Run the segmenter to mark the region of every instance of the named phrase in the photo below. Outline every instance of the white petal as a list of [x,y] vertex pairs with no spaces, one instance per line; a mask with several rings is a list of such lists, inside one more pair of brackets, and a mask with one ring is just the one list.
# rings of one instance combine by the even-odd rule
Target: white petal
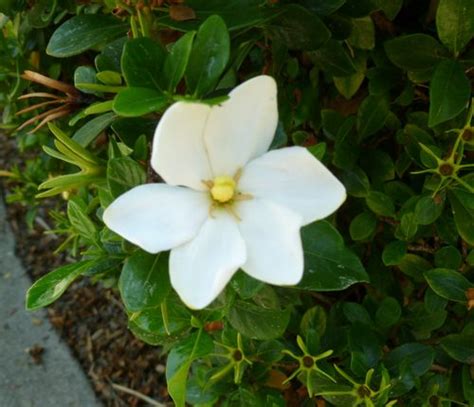
[[177,102],[167,109],[160,121],[154,135],[151,163],[153,168],[168,184],[187,186],[197,190],[205,190],[202,180],[208,180],[213,178],[210,170],[208,157],[204,145],[204,132],[211,108],[207,105],[196,103]]
[[206,127],[205,142],[209,156],[211,166],[215,176],[227,175],[232,176],[250,160],[261,155],[267,151],[274,136],[278,121],[277,98],[277,87],[274,79],[268,76],[259,76],[245,82],[229,93],[230,99],[217,106],[213,107]]
[[212,217],[209,217],[203,225],[198,234],[193,240],[171,251],[170,258],[170,277],[172,285],[185,304],[194,309],[202,309],[212,302],[224,288],[233,275],[246,260],[245,245],[234,219],[224,212],[215,212]]
[[325,218],[336,210],[344,201],[346,197],[346,192],[342,183],[321,163],[304,148],[300,147],[290,147],[271,151],[249,163],[244,169],[239,184],[240,192],[263,198],[279,204],[300,214],[303,218],[304,224],[308,224],[316,220]]
[[103,215],[104,224],[111,230],[150,253],[155,253],[173,248],[194,238],[208,215],[210,202],[207,193],[194,191],[190,189],[162,184],[145,184],[134,188],[120,196],[106,209]]
[[296,285],[302,277],[304,265],[302,245],[300,231],[302,220],[300,216],[293,212],[276,204],[259,199],[253,199],[239,203],[238,213],[242,220],[238,224],[245,242],[247,251],[247,262],[241,267],[245,272],[257,279],[274,285]]

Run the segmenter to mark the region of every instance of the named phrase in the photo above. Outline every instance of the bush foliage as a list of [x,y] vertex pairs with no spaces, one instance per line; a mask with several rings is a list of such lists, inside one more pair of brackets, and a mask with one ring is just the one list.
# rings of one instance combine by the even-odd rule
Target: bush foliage
[[[43,197],[56,197],[55,229],[66,237],[60,248],[78,260],[44,275],[27,293],[27,308],[34,309],[53,303],[78,277],[117,287],[129,318],[129,329],[145,342],[168,349],[166,375],[169,392],[177,406],[192,405],[258,406],[313,405],[316,397],[332,406],[474,406],[474,281],[474,136],[471,95],[474,58],[474,2],[470,0],[184,0],[23,1],[1,0],[0,5],[0,105],[3,111],[2,129],[16,138],[20,151],[31,157],[21,167],[2,172],[16,184],[8,198],[27,205],[30,224]],[[111,200],[134,186],[155,180],[148,167],[151,137],[161,114],[173,101],[187,99],[217,104],[237,83],[264,72],[278,82],[280,122],[271,148],[300,144],[328,166],[344,184],[350,196],[337,214],[302,229],[306,273],[300,285],[290,289],[265,285],[239,272],[211,307],[199,312],[187,309],[169,286],[167,254],[149,255],[107,230],[100,217]]]

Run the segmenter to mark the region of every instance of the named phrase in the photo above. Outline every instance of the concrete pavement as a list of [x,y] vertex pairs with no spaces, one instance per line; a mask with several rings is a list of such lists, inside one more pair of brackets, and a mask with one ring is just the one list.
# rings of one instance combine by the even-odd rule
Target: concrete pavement
[[[59,337],[47,319],[44,311],[31,313],[26,311],[24,305],[25,292],[32,283],[14,252],[14,239],[6,221],[5,209],[0,195],[0,407],[99,407],[103,405],[97,400],[90,384],[78,363],[72,356],[68,347]],[[34,362],[39,358],[39,363]]]

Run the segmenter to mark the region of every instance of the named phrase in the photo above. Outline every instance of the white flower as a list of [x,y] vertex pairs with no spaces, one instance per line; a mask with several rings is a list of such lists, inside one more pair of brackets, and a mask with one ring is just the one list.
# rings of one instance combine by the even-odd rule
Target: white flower
[[169,266],[171,283],[183,301],[191,308],[200,309],[206,307],[216,298],[239,268],[258,280],[277,285],[295,285],[303,276],[303,253],[300,232],[302,226],[326,217],[336,210],[346,200],[345,188],[329,171],[303,147],[291,147],[267,152],[275,133],[278,117],[275,80],[268,76],[258,76],[240,85],[229,94],[230,98],[220,105],[213,106],[197,103],[177,102],[168,109],[161,119],[155,133],[151,165],[166,183],[140,185],[121,195],[105,210],[103,220],[110,229],[149,252],[154,253],[171,249]]

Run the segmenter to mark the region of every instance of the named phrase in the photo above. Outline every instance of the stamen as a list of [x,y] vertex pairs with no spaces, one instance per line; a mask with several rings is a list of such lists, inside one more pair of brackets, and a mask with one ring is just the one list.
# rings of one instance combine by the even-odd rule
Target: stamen
[[234,197],[234,201],[244,201],[251,200],[253,199],[253,195],[245,193],[239,193]]
[[230,205],[226,205],[225,208],[236,220],[240,222],[242,220],[236,212],[234,207]]
[[214,185],[213,181],[209,180],[201,180],[201,181],[207,188],[211,189]]
[[241,177],[242,173],[242,169],[240,167],[235,174],[233,178],[236,184],[237,184]]

